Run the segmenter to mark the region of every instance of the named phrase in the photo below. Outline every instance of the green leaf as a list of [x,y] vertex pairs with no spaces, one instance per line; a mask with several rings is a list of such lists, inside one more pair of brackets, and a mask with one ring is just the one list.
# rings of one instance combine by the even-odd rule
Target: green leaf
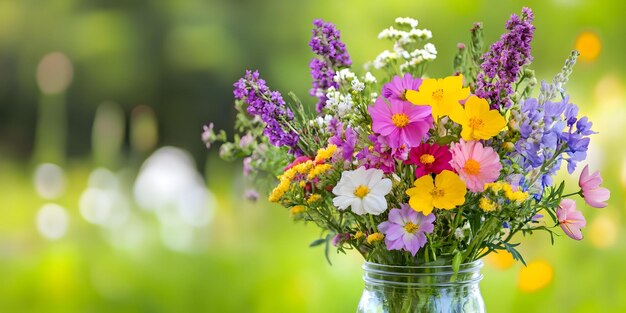
[[311,243],[310,243],[309,247],[314,247],[322,244],[326,242],[326,238],[321,238],[316,240]]
[[512,255],[514,259],[522,262],[524,266],[528,266],[527,265],[521,254],[514,248],[519,245],[521,244],[519,243],[515,244],[511,244],[504,242],[503,243],[503,244],[508,252]]
[[331,237],[330,233],[329,235],[326,236],[325,245],[325,256],[328,263],[328,264],[332,266],[332,262],[330,261],[329,252]]
[[461,263],[463,258],[461,252],[458,250],[457,250],[452,260],[452,266],[454,273],[452,276],[450,280],[451,282],[456,281],[457,276],[460,268]]

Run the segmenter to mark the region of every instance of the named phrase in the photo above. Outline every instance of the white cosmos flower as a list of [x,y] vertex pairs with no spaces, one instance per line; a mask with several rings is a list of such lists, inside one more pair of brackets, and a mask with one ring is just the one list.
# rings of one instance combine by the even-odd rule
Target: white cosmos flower
[[378,169],[366,169],[362,166],[357,169],[352,171],[344,171],[339,182],[332,190],[336,196],[333,200],[333,204],[340,210],[345,210],[350,206],[352,211],[358,215],[362,215],[367,213],[377,215],[386,211],[388,206],[385,197],[391,190],[392,186],[391,180],[387,178],[383,178],[383,171]]

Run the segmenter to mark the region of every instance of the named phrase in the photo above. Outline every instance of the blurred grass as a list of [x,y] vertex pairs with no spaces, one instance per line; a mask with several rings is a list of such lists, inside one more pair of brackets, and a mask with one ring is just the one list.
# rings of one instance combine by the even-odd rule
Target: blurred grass
[[[600,170],[613,194],[609,207],[600,210],[583,208],[589,224],[580,243],[560,236],[553,247],[545,234],[521,240],[527,261],[545,260],[555,273],[547,285],[527,294],[518,287],[519,264],[503,269],[503,263],[487,261],[481,286],[489,312],[626,312],[626,288],[624,214],[626,210],[626,148],[621,144],[626,125],[624,40],[626,32],[622,17],[626,2],[567,0],[543,1],[442,1],[438,2],[368,1],[136,1],[32,1],[0,0],[0,312],[354,312],[363,286],[358,255],[332,255],[333,267],[326,264],[322,249],[307,247],[320,233],[315,227],[292,223],[286,210],[261,200],[257,205],[242,200],[244,189],[238,164],[224,164],[213,151],[208,158],[199,138],[202,123],[215,120],[217,128],[232,128],[232,83],[247,68],[258,68],[273,89],[292,90],[304,100],[310,84],[307,65],[311,56],[307,43],[313,17],[336,22],[356,65],[373,58],[380,50],[391,48],[374,37],[398,16],[411,16],[420,20],[421,26],[431,29],[440,55],[429,71],[432,76],[447,75],[457,42],[466,42],[472,22],[484,21],[487,43],[498,38],[509,15],[527,4],[535,10],[537,31],[533,47],[537,76],[548,79],[559,70],[580,33],[590,31],[600,39],[599,58],[579,62],[568,86],[572,99],[593,122],[599,134],[593,137],[589,160],[592,170]],[[131,199],[130,221],[118,230],[88,223],[79,211],[79,203],[93,169],[104,164],[119,175],[124,195],[132,199],[134,177],[156,141],[151,127],[149,144],[133,143],[121,130],[122,146],[109,164],[92,146],[92,124],[99,103],[114,100],[133,124],[132,113],[151,106],[158,122],[158,146],[174,145],[191,152],[217,200],[210,223],[193,232],[200,244],[186,252],[171,251],[163,241],[163,226],[155,214],[138,208]],[[74,81],[60,96],[67,106],[67,147],[53,147],[65,155],[58,160],[65,173],[67,188],[57,199],[45,200],[34,190],[33,173],[38,161],[49,161],[44,150],[41,158],[34,156],[38,106],[47,100],[38,88],[34,74],[41,57],[53,51],[62,51],[74,65]],[[70,218],[66,235],[51,241],[38,232],[35,221],[40,207],[53,202],[65,208]],[[577,175],[559,174],[575,187]],[[109,136],[106,123],[98,136]]]

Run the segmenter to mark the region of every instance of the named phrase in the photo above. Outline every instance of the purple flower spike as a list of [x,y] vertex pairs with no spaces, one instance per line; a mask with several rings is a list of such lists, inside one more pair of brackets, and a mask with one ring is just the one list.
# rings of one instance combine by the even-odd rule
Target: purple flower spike
[[254,116],[259,116],[266,125],[264,133],[269,139],[270,143],[275,146],[286,146],[290,148],[290,152],[300,156],[301,150],[297,147],[299,136],[285,124],[294,119],[293,111],[286,107],[286,104],[279,92],[270,90],[263,79],[260,79],[258,71],[251,72],[247,70],[245,76],[233,84],[235,88],[233,94],[237,100],[241,100],[248,104],[247,112]]
[[491,45],[490,50],[484,54],[482,58],[483,62],[481,65],[482,70],[477,77],[476,95],[482,98],[490,101],[492,109],[498,109],[503,107],[508,108],[512,104],[508,96],[514,92],[512,86],[517,80],[522,67],[532,61],[531,50],[530,44],[532,40],[535,27],[531,23],[534,18],[533,12],[528,8],[522,8],[522,17],[513,14],[506,24],[506,28],[509,32],[502,35],[500,40]]
[[312,37],[309,45],[314,53],[321,57],[321,59],[317,58],[312,59],[309,66],[313,80],[312,87],[310,90],[310,95],[318,98],[318,102],[316,106],[317,111],[320,112],[325,106],[326,99],[325,92],[330,87],[339,88],[338,84],[332,80],[336,70],[342,67],[349,67],[352,63],[351,59],[346,49],[345,45],[340,39],[340,33],[332,23],[324,21],[320,19],[316,19],[313,23],[315,27],[312,31]]

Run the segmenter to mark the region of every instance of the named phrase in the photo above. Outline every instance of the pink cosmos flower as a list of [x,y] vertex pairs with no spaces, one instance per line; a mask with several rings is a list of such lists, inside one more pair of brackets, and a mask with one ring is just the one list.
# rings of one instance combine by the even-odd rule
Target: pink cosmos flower
[[416,179],[431,173],[438,174],[444,170],[452,170],[450,163],[452,156],[447,147],[436,144],[431,144],[423,143],[416,147],[411,149],[409,153],[409,159],[404,163],[408,164],[412,164],[416,165],[415,173]]
[[465,183],[468,189],[473,192],[480,192],[484,191],[484,184],[493,182],[498,179],[502,166],[500,162],[498,154],[490,147],[485,147],[478,141],[471,141],[465,142],[462,138],[459,143],[453,143],[451,151],[452,155],[451,165]]
[[435,230],[433,223],[435,219],[435,215],[431,213],[425,216],[421,213],[415,211],[407,204],[402,204],[400,209],[395,208],[390,210],[388,217],[388,221],[382,223],[378,225],[378,229],[385,234],[385,243],[388,250],[404,250],[409,251],[414,257],[420,248],[424,246],[427,240],[425,233],[431,233]]
[[606,188],[600,186],[603,180],[598,172],[596,172],[591,175],[589,175],[588,165],[586,165],[582,171],[579,180],[579,185],[582,191],[583,198],[587,204],[595,208],[603,208],[607,206],[607,202],[610,197],[610,191]]
[[408,72],[402,77],[398,76],[394,76],[392,81],[384,85],[382,91],[382,95],[386,98],[391,102],[396,101],[407,101],[406,96],[406,90],[418,90],[422,82],[421,78],[413,78]]
[[404,145],[410,148],[418,146],[432,125],[433,121],[430,106],[417,106],[407,102],[390,101],[389,103],[383,97],[379,97],[376,101],[374,105],[369,107],[368,111],[373,121],[372,126],[372,130],[384,137],[391,148],[397,148]]
[[563,199],[560,204],[556,211],[557,218],[561,227],[566,234],[573,239],[577,240],[581,240],[583,238],[582,233],[580,229],[586,226],[586,221],[581,211],[576,209],[576,202],[571,199]]

